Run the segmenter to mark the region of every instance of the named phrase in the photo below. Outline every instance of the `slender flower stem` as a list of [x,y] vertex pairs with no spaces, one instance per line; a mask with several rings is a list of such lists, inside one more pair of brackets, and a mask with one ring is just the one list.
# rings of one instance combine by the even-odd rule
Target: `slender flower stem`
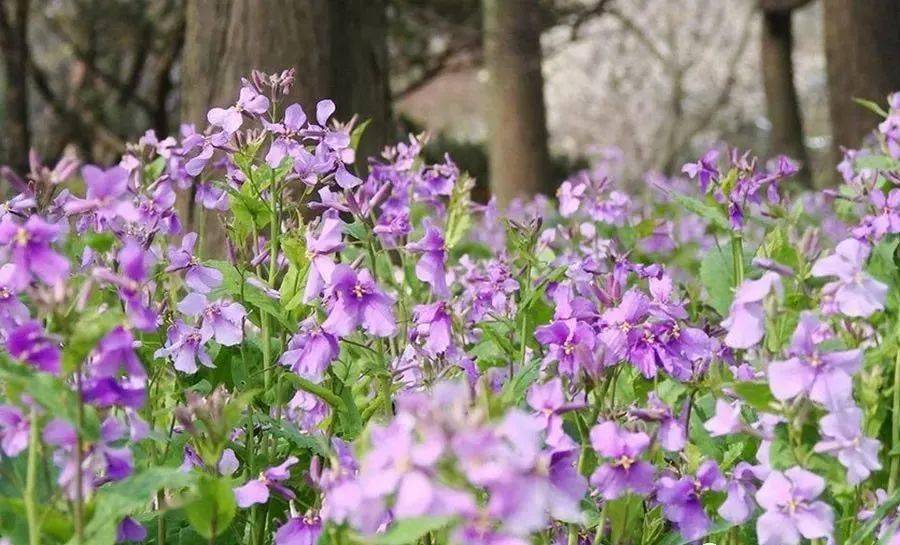
[[743,252],[742,235],[739,231],[732,232],[732,255],[734,275],[734,287],[737,288],[744,280],[744,271]]
[[889,477],[888,491],[889,495],[895,491],[900,470],[900,457],[895,453],[900,446],[900,352],[895,356],[894,369],[893,402],[892,407],[892,452],[891,465]]
[[29,419],[30,425],[28,455],[27,463],[26,482],[24,493],[24,501],[29,534],[29,545],[41,545],[41,531],[37,511],[36,492],[38,461],[39,437],[38,414],[36,405],[32,404]]

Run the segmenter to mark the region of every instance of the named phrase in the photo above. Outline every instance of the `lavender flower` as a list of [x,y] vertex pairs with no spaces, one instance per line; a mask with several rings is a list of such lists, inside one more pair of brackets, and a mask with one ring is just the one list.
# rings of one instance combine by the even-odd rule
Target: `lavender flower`
[[642,432],[628,432],[621,429],[613,422],[607,421],[596,426],[589,432],[593,449],[609,461],[599,466],[589,480],[607,500],[618,498],[624,491],[630,491],[636,494],[646,495],[652,490],[655,471],[652,465],[637,458],[649,447],[650,437]]
[[288,345],[288,350],[281,355],[279,363],[289,367],[294,373],[315,383],[321,382],[327,367],[339,356],[339,347],[336,337],[322,330],[312,317],[303,322],[298,333],[293,336]]
[[197,240],[197,233],[188,233],[182,239],[181,246],[177,248],[173,247],[168,250],[169,265],[165,272],[185,271],[185,282],[189,288],[200,293],[206,294],[221,285],[223,277],[221,272],[213,268],[201,265],[193,253]]
[[410,334],[417,339],[424,339],[423,347],[426,353],[432,356],[437,356],[446,352],[452,343],[452,324],[450,310],[445,302],[439,301],[428,305],[417,305],[413,310],[413,320],[416,327]]
[[822,352],[819,347],[826,336],[823,332],[824,325],[811,313],[803,312],[794,334],[788,352],[790,359],[771,363],[768,370],[769,383],[774,396],[781,400],[791,399],[802,393],[808,394],[810,398],[829,407],[841,404],[850,397],[852,386],[852,375],[858,371],[862,363],[862,353],[858,349],[842,351]]
[[407,244],[407,249],[422,254],[415,268],[417,278],[430,285],[433,292],[439,297],[447,297],[449,293],[446,278],[446,263],[447,259],[445,241],[440,231],[432,226],[428,226],[422,238],[418,242]]
[[178,305],[178,311],[188,316],[201,317],[202,321],[200,328],[205,337],[214,339],[223,346],[233,346],[239,344],[243,338],[243,322],[247,312],[241,304],[232,302],[220,301],[210,303],[205,295],[200,293],[190,293]]
[[801,536],[808,539],[828,538],[833,532],[833,513],[831,507],[821,501],[816,501],[825,488],[825,481],[820,477],[799,467],[795,466],[784,472],[776,471],[771,472],[755,495],[757,502],[765,511],[756,522],[757,536],[760,545],[795,545],[800,542]]
[[572,319],[562,321],[557,321],[545,326],[538,327],[535,332],[535,338],[542,344],[549,347],[545,362],[549,363],[558,362],[559,372],[573,378],[582,372],[593,370],[594,352],[596,336],[593,330],[588,324]]
[[847,469],[847,482],[853,486],[868,478],[872,471],[876,471],[882,468],[878,455],[881,446],[878,440],[867,437],[862,432],[862,411],[856,407],[841,407],[822,418],[819,425],[824,439],[815,445],[814,450],[821,453],[825,452],[833,454]]
[[870,251],[869,247],[853,238],[840,242],[832,255],[821,258],[813,266],[811,272],[816,277],[835,277],[839,279],[823,286],[823,293],[832,303],[838,312],[851,317],[866,317],[883,308],[888,289],[886,285],[874,279],[864,271],[864,266]]
[[36,215],[31,216],[22,226],[10,215],[6,215],[0,222],[0,246],[7,248],[11,264],[15,267],[10,279],[15,290],[23,290],[32,280],[37,279],[49,285],[60,284],[66,277],[69,270],[69,262],[62,256],[53,250],[52,243],[58,239],[62,227],[48,223]]
[[702,494],[707,491],[719,491],[725,488],[726,482],[714,460],[702,463],[697,471],[696,477],[685,476],[677,480],[669,476],[661,476],[656,496],[663,507],[663,512],[666,518],[676,524],[679,531],[684,538],[692,541],[706,535],[709,529],[710,521],[701,501]]
[[268,502],[271,492],[277,493],[288,500],[295,499],[296,495],[282,483],[290,478],[290,468],[299,461],[296,457],[290,456],[280,465],[266,469],[257,479],[251,480],[245,484],[234,489],[235,498],[239,507],[246,508],[256,504],[263,504]]
[[211,359],[206,351],[205,346],[212,336],[211,331],[194,328],[179,320],[169,328],[167,334],[167,340],[165,345],[154,353],[154,358],[170,358],[173,362],[175,369],[188,374],[194,374],[197,370],[197,360],[206,367],[214,367]]
[[44,329],[37,321],[28,321],[11,330],[6,340],[6,348],[11,356],[32,366],[41,371],[53,374],[59,374],[61,370],[61,353],[58,342],[46,334]]
[[370,334],[381,337],[392,336],[397,330],[392,308],[393,299],[380,291],[368,270],[362,270],[358,274],[348,266],[342,264],[336,266],[331,275],[331,282],[328,289],[331,303],[328,317],[323,324],[323,329],[333,335],[345,336],[351,333],[360,325]]
[[763,274],[759,280],[745,280],[738,288],[729,311],[729,315],[721,324],[729,331],[724,340],[728,347],[743,349],[754,347],[763,337],[765,332],[765,316],[763,304],[764,299],[772,292],[781,293],[781,286],[780,277],[775,273],[770,271]]
[[27,449],[30,429],[30,423],[19,408],[11,405],[0,405],[0,449],[6,456],[15,457]]

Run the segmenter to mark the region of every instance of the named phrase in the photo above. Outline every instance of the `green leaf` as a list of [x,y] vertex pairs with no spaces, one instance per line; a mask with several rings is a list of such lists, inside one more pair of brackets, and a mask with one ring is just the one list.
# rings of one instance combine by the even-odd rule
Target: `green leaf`
[[63,368],[70,372],[77,368],[86,358],[103,336],[122,322],[121,313],[107,309],[102,312],[97,311],[81,316],[72,329],[72,333],[63,350],[62,357]]
[[853,97],[853,102],[863,107],[884,118],[888,117],[888,114],[880,105],[873,101],[861,98]]
[[207,538],[220,535],[227,530],[236,512],[237,506],[230,479],[206,475],[202,475],[197,486],[197,495],[194,501],[186,506],[185,511],[190,524],[198,533]]
[[455,518],[452,517],[419,517],[401,520],[392,525],[385,533],[374,537],[368,542],[373,545],[408,545],[416,542],[430,532],[441,530],[451,524]]
[[[113,545],[116,540],[116,529],[122,518],[148,508],[154,494],[163,488],[178,489],[189,486],[193,481],[192,475],[177,468],[163,467],[153,467],[126,479],[100,488],[97,493],[93,517],[85,526],[85,543],[96,545]],[[69,540],[69,545],[75,545],[75,539]]]
[[367,127],[368,127],[372,120],[371,118],[368,118],[354,128],[350,136],[350,145],[354,150],[358,149],[359,143]]
[[727,230],[731,229],[730,222],[722,209],[718,206],[710,204],[688,196],[673,192],[672,197],[675,202],[690,212],[700,216],[709,221],[714,225],[722,229]]
[[734,270],[731,246],[730,242],[720,247],[712,247],[702,259],[700,267],[700,279],[707,292],[709,299],[708,303],[722,316],[727,316],[733,298]]
[[462,239],[471,226],[470,193],[474,186],[474,179],[464,172],[458,178],[452,190],[448,210],[445,232],[445,245],[448,250],[452,250]]
[[505,405],[511,405],[516,403],[523,398],[526,391],[537,379],[540,368],[540,360],[535,360],[529,364],[513,377],[511,381],[504,386],[502,394],[502,399]]
[[736,382],[730,386],[741,398],[754,408],[763,411],[772,411],[772,405],[776,402],[767,383],[747,382]]
[[723,520],[718,520],[711,524],[707,533],[695,539],[686,539],[676,530],[671,531],[664,536],[661,540],[657,542],[657,545],[687,545],[691,543],[699,542],[698,540],[710,535],[724,532],[737,525]]
[[857,169],[868,169],[886,171],[896,170],[898,166],[898,162],[890,157],[880,154],[874,155],[865,155],[856,158],[854,162]]

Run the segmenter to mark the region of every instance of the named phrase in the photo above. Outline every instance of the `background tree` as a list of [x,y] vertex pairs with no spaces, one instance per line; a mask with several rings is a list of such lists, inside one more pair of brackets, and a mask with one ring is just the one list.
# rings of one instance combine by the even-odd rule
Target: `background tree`
[[364,158],[379,155],[384,146],[394,140],[397,132],[392,121],[387,38],[388,29],[386,0],[330,0],[330,94],[337,106],[337,114],[340,119],[345,120],[356,114],[361,120],[371,120],[364,132],[357,151],[360,158],[357,168],[364,168]]
[[5,96],[6,123],[3,133],[7,142],[5,163],[22,172],[27,171],[29,149],[31,144],[29,120],[28,87],[28,34],[29,0],[0,0],[0,50],[2,54],[7,84]]
[[307,109],[319,99],[326,98],[329,90],[328,4],[326,0],[272,0],[262,3],[252,0],[235,0],[227,2],[216,0],[187,0],[185,44],[182,85],[182,121],[205,126],[207,111],[212,107],[224,107],[236,101],[241,78],[255,69],[270,73],[293,67],[296,71],[296,79],[289,100],[301,103]]
[[872,129],[874,120],[871,113],[853,102],[852,98],[868,99],[883,104],[887,95],[900,87],[900,0],[871,0],[861,1],[839,0],[824,0],[824,28],[827,65],[829,102],[832,130],[832,146],[835,157],[839,157],[839,146],[856,147]]
[[492,193],[503,206],[516,196],[526,197],[538,193],[550,180],[550,159],[547,140],[546,117],[543,90],[542,58],[540,39],[542,26],[540,9],[536,0],[483,0],[484,46],[484,64],[488,74],[487,103],[489,178]]
[[796,179],[805,186],[811,185],[809,158],[804,141],[803,127],[799,100],[794,80],[793,53],[792,11],[810,3],[810,0],[760,0],[759,4],[762,12],[762,28],[760,42],[761,46],[760,55],[766,103],[767,116],[771,124],[771,131],[769,143],[769,155],[783,153],[800,162],[803,166]]

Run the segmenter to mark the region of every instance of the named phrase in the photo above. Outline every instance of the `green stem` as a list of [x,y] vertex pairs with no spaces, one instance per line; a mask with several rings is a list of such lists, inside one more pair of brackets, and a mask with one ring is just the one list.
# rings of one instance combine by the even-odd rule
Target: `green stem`
[[742,234],[739,232],[732,232],[732,253],[734,276],[734,287],[737,288],[744,280],[744,268],[743,253]]
[[900,459],[895,453],[900,446],[900,351],[895,355],[894,370],[893,400],[892,411],[892,455],[888,489],[889,494],[893,493],[896,488],[898,477],[900,474]]
[[37,406],[33,404],[30,411],[30,418],[29,449],[27,463],[26,483],[24,493],[24,501],[29,533],[29,545],[41,545],[41,531],[37,511],[36,493],[38,461],[39,437],[39,430]]

